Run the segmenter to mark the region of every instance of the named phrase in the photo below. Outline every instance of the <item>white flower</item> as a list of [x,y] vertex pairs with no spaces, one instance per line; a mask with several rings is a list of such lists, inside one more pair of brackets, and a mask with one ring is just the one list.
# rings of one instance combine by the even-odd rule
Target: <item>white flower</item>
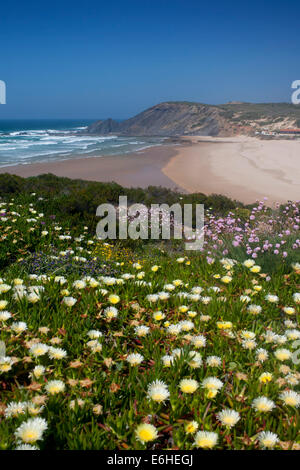
[[42,439],[42,435],[48,426],[46,420],[38,417],[39,418],[32,418],[27,421],[22,423],[17,429],[15,433],[16,438],[21,440],[26,443],[33,443],[37,441]]
[[144,358],[141,354],[137,353],[132,353],[127,356],[127,362],[129,362],[129,364],[133,366],[138,365],[142,362]]
[[74,306],[77,301],[78,300],[72,297],[64,297],[63,299],[63,303],[69,307],[70,307]]
[[184,320],[179,323],[179,324],[181,331],[189,331],[193,329],[194,327],[194,323],[192,321],[186,320]]
[[267,448],[273,448],[279,441],[277,434],[267,431],[263,431],[258,434],[258,437],[259,443],[262,447]]
[[27,296],[27,298],[28,302],[33,303],[35,303],[39,301],[40,300],[40,296],[38,295],[34,292],[30,292]]
[[251,301],[251,298],[249,296],[245,295],[241,295],[240,297],[240,301],[244,303],[247,303]]
[[118,315],[118,311],[115,307],[111,306],[109,307],[107,307],[104,311],[104,315],[105,315],[107,319],[112,319],[117,317]]
[[201,294],[203,292],[203,288],[198,286],[196,286],[192,288],[192,293],[195,294]]
[[288,329],[290,330],[286,330],[285,335],[289,340],[295,340],[300,338],[300,331],[296,329]]
[[86,282],[82,280],[77,280],[73,282],[73,286],[75,289],[79,289],[80,290],[85,288],[86,286]]
[[220,367],[221,365],[221,358],[217,356],[209,356],[206,358],[206,362],[207,366],[214,367]]
[[253,400],[252,405],[252,407],[261,412],[269,412],[273,410],[274,407],[275,409],[275,403],[271,400],[264,396],[262,396]]
[[35,446],[33,446],[29,444],[21,444],[17,446],[15,450],[24,451],[29,450],[27,451],[32,451],[39,450],[39,448]]
[[274,343],[276,341],[277,335],[272,331],[269,330],[264,334],[265,340],[267,343]]
[[181,329],[180,324],[170,324],[167,328],[167,332],[172,335],[178,335],[181,331]]
[[161,358],[163,363],[164,367],[169,367],[171,366],[173,361],[174,361],[174,357],[170,355],[165,355]]
[[222,388],[223,384],[223,382],[216,377],[207,377],[207,378],[203,380],[201,386],[206,389],[209,390],[218,390]]
[[91,339],[95,339],[99,338],[103,336],[102,332],[101,332],[97,330],[90,330],[87,334]]
[[11,286],[7,284],[3,284],[5,283],[1,284],[0,285],[0,294],[8,292],[11,288]]
[[248,306],[247,309],[249,313],[256,315],[260,313],[261,313],[262,309],[262,307],[258,305],[256,305],[252,304]]
[[149,333],[150,329],[149,327],[143,325],[141,326],[137,326],[135,329],[135,333],[140,337],[144,337]]
[[277,349],[274,353],[275,356],[278,360],[283,361],[290,359],[292,357],[292,353],[289,350],[285,349]]
[[267,294],[265,297],[265,299],[271,303],[277,303],[279,301],[279,297],[277,295]]
[[48,394],[53,395],[64,391],[65,389],[65,383],[59,380],[51,380],[53,381],[49,381],[46,385],[45,388]]
[[5,416],[6,418],[11,417],[16,417],[20,415],[21,414],[25,414],[26,409],[27,405],[27,402],[10,402],[7,406],[5,410]]
[[159,380],[157,380],[148,385],[148,392],[147,394],[148,398],[160,403],[165,401],[165,400],[169,398],[170,394],[167,385],[163,382]]
[[287,405],[298,408],[300,405],[300,394],[296,392],[292,391],[285,391],[280,394],[280,399]]
[[285,307],[283,307],[284,314],[285,312],[287,315],[291,315],[295,314],[296,311],[295,308],[287,306]]
[[201,302],[206,305],[211,301],[211,297],[207,296],[203,297],[201,297]]
[[206,343],[206,339],[205,336],[201,335],[193,336],[191,341],[194,347],[196,348],[200,348],[205,347]]
[[61,285],[65,284],[67,281],[67,279],[63,276],[56,276],[54,279],[55,282],[60,284]]
[[49,347],[48,354],[51,359],[62,359],[67,356],[67,352],[64,349],[60,348]]
[[2,373],[7,372],[10,370],[11,370],[13,363],[13,359],[12,361],[11,357],[5,356],[1,356],[0,359],[0,372]]
[[44,366],[38,365],[36,366],[35,366],[31,374],[29,375],[32,376],[33,376],[38,379],[39,378],[44,374],[45,370],[46,370]]
[[249,339],[242,341],[242,347],[245,349],[251,350],[256,349],[254,348],[258,345],[257,344],[254,340]]
[[234,410],[228,409],[226,409],[218,413],[217,414],[217,419],[224,425],[230,428],[234,426],[235,426],[240,419],[240,416],[238,412]]
[[218,441],[218,434],[214,432],[200,431],[198,431],[195,437],[195,441],[194,444],[196,447],[212,449],[217,443]]
[[11,328],[14,332],[18,334],[24,332],[27,328],[27,324],[24,322],[14,322],[13,324],[12,322]]
[[269,352],[262,348],[260,348],[256,350],[256,357],[259,362],[263,362],[267,360],[269,356]]
[[165,286],[164,284],[164,289],[168,291],[173,291],[175,288],[176,287],[172,284],[166,284]]
[[146,296],[146,298],[148,301],[148,302],[152,303],[157,302],[158,298],[159,299],[158,295],[154,294],[150,294]]
[[244,330],[241,332],[241,336],[245,339],[254,339],[256,335],[255,334],[254,332],[246,330]]
[[46,344],[41,343],[37,343],[37,344],[32,345],[30,349],[29,350],[30,353],[36,357],[42,356],[43,355],[47,353],[49,348]]
[[169,299],[170,295],[168,292],[162,292],[164,291],[160,292],[157,294],[159,298],[159,300],[165,300]]
[[188,363],[191,368],[196,369],[194,368],[199,368],[202,364],[202,356],[196,351],[190,351],[189,354],[189,358],[191,358],[192,359],[188,359]]
[[6,311],[0,311],[0,321],[5,321],[12,317],[12,314],[10,312]]

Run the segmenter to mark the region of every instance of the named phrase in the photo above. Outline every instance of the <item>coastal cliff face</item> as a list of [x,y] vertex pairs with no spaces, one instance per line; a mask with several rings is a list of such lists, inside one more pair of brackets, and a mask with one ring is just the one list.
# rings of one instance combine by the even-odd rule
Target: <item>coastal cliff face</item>
[[154,106],[129,119],[119,122],[109,119],[95,122],[87,128],[87,132],[91,134],[105,135],[112,134],[127,136],[180,136],[184,135],[215,136],[229,136],[239,134],[251,134],[262,130],[275,131],[285,127],[300,127],[300,106],[284,103],[275,103],[259,104],[235,102],[216,106],[198,103],[182,102],[165,102]]

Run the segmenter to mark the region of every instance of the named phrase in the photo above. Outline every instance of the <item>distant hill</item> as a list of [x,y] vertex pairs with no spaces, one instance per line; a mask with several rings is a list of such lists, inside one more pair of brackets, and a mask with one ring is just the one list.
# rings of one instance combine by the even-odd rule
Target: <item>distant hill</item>
[[156,105],[144,111],[129,119],[120,122],[110,119],[97,121],[88,127],[87,132],[91,134],[103,135],[114,134],[126,136],[178,136],[182,135],[217,136],[229,136],[239,134],[251,134],[263,130],[274,131],[284,128],[300,127],[300,106],[287,103],[254,103],[232,102],[221,105],[212,105],[190,102],[165,102]]

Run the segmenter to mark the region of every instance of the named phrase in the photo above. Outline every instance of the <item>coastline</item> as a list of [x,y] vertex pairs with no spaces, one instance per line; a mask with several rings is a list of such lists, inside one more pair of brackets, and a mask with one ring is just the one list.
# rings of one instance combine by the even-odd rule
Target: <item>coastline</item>
[[181,147],[177,155],[172,158],[162,170],[165,174],[188,192],[195,192],[200,191],[206,194],[216,193],[221,194],[245,203],[252,203],[267,197],[267,204],[271,205],[277,202],[283,202],[300,200],[300,141],[273,140],[265,141],[252,137],[242,136],[226,138],[217,137],[211,138],[194,136],[188,138],[193,142],[193,146]]
[[99,156],[61,160],[56,160],[52,162],[46,162],[0,167],[0,173],[9,173],[24,177],[36,176],[41,174],[52,173],[58,176],[91,181],[111,182],[115,182],[125,187],[140,187],[145,188],[151,185],[164,187],[183,192],[187,192],[166,175],[162,170],[176,153],[176,145],[165,145],[152,147],[129,154],[109,156]]
[[283,140],[265,141],[252,137],[242,136],[230,137],[183,136],[180,145],[167,145],[152,147],[126,155],[78,158],[59,161],[1,167],[0,173],[9,173],[25,177],[48,173],[76,179],[107,182],[115,182],[125,187],[140,187],[145,188],[150,185],[165,187],[182,192],[201,192],[205,194],[221,194],[245,203],[252,203],[265,197],[269,198],[267,204],[271,205],[275,202],[295,201],[300,199],[300,142]]

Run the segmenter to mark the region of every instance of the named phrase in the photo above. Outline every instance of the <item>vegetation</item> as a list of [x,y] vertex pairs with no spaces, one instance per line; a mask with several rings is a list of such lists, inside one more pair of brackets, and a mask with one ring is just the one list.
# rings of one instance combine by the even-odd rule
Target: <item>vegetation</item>
[[[182,195],[163,188],[125,189],[116,184],[92,183],[45,175],[26,179],[4,175],[0,179],[0,252],[1,256],[0,289],[0,449],[191,449],[195,448],[238,449],[300,449],[298,408],[300,403],[297,349],[300,337],[299,248],[299,205],[291,203],[271,209],[262,202],[248,207],[222,196]],[[181,240],[123,243],[97,240],[95,236],[96,208],[102,201],[118,204],[119,195],[128,195],[128,202],[159,203],[204,203],[206,208],[205,242],[201,252],[185,251]]]

